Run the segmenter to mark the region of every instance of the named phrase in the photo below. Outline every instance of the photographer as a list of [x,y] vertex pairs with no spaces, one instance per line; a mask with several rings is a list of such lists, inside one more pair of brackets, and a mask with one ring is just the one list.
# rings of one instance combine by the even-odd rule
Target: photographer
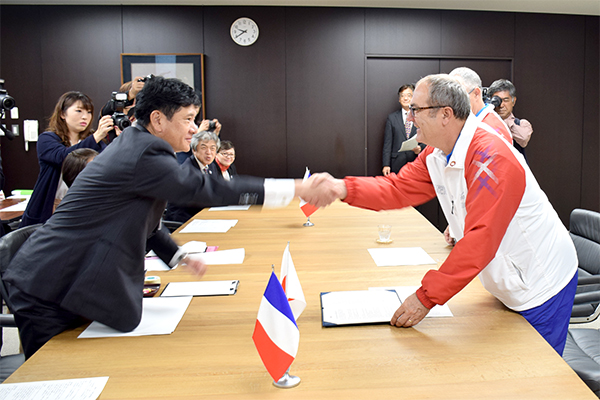
[[531,137],[533,130],[531,123],[524,119],[515,118],[513,111],[517,99],[515,86],[509,81],[505,79],[500,79],[493,82],[489,88],[488,91],[491,96],[497,96],[503,101],[496,109],[496,111],[504,121],[510,130],[514,141],[513,145],[526,159],[525,149]]
[[113,122],[110,116],[102,117],[95,132],[90,128],[94,113],[94,107],[90,97],[80,92],[72,91],[66,93],[61,96],[50,119],[47,131],[42,133],[38,138],[37,149],[40,172],[19,227],[43,223],[52,215],[55,204],[61,201],[67,190],[61,176],[62,163],[69,153],[78,148],[90,148],[100,152],[107,146],[103,140],[113,128]]
[[134,121],[133,115],[133,111],[135,104],[135,99],[137,95],[143,88],[148,77],[135,77],[133,81],[126,82],[120,87],[118,92],[113,92],[111,98],[102,109],[100,114],[100,118],[109,115],[113,118],[114,130],[110,131],[106,142],[110,143],[127,127]]

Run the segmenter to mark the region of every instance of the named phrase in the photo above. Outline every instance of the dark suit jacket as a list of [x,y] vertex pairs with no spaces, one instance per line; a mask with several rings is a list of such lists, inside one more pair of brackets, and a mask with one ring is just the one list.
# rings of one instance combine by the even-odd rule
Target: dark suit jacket
[[[406,163],[414,161],[417,156],[413,151],[397,152],[401,147],[403,142],[407,140],[405,129],[405,122],[402,115],[402,109],[390,114],[387,119],[384,135],[383,156],[382,167],[390,166],[392,172],[397,173]],[[417,129],[413,124],[409,138],[416,135]],[[419,144],[423,149],[426,145]]]
[[31,236],[14,257],[2,278],[29,295],[54,303],[66,310],[122,331],[130,331],[138,325],[141,317],[144,275],[144,258],[147,244],[168,264],[177,248],[168,234],[157,229],[167,201],[176,200],[224,205],[253,202],[262,203],[264,199],[264,179],[255,178],[237,179],[236,185],[221,183],[187,168],[181,168],[170,145],[141,127],[129,127],[82,171],[51,218]]
[[[186,222],[204,208],[209,207],[213,204],[187,204],[178,200],[174,202],[169,202],[164,216],[166,221],[174,221],[184,223]],[[181,168],[188,168],[194,171],[198,174],[202,174],[200,165],[192,153],[181,165]],[[208,179],[214,179],[224,181],[220,170],[215,161],[208,165],[209,174],[204,177]]]

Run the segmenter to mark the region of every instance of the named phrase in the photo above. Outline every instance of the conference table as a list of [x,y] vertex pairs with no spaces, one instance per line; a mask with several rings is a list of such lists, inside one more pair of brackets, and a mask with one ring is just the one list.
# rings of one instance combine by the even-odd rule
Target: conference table
[[[563,360],[519,314],[510,311],[484,289],[477,278],[448,302],[453,317],[427,318],[413,328],[396,328],[387,324],[334,327],[321,327],[320,292],[366,290],[371,287],[418,286],[423,275],[430,269],[439,267],[451,251],[442,234],[414,209],[377,212],[353,208],[339,201],[311,215],[312,227],[302,226],[306,220],[296,201],[284,208],[267,210],[254,206],[245,211],[201,211],[196,219],[238,219],[237,224],[226,233],[180,233],[181,228],[172,235],[179,244],[198,239],[221,250],[245,248],[243,264],[210,266],[203,279],[208,281],[239,279],[237,294],[229,296],[195,297],[174,332],[169,335],[93,339],[76,339],[85,327],[64,332],[51,340],[8,379],[6,383],[105,376],[110,377],[99,399],[384,399],[596,399],[594,395]],[[272,269],[279,275],[283,252],[289,241],[292,258],[307,301],[307,307],[299,318],[300,346],[289,373],[302,378],[299,386],[289,389],[276,388],[262,363],[252,340],[258,309]],[[426,265],[377,267],[367,249],[386,247],[422,247],[437,263]],[[159,273],[163,283],[195,280],[184,268]],[[392,224],[392,244],[377,244],[377,224]]]
[[8,223],[17,220],[22,217],[24,210],[3,211],[3,210],[20,203],[26,199],[20,198],[14,198],[12,199],[5,199],[0,201],[0,221],[3,223]]

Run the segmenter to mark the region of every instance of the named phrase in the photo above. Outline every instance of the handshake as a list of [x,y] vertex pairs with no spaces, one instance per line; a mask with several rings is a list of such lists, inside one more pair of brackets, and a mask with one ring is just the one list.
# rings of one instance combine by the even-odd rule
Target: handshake
[[324,207],[329,205],[337,199],[345,199],[347,195],[347,191],[345,183],[342,179],[336,179],[328,173],[318,173],[312,175],[304,181],[297,180],[295,185],[296,191],[296,195],[316,207]]

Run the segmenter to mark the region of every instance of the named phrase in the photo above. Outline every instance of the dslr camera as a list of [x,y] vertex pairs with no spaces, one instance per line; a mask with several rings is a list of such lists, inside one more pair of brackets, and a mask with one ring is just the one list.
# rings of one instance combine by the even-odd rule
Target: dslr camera
[[491,104],[496,108],[500,106],[502,102],[502,99],[498,96],[491,96],[491,93],[489,93],[489,88],[484,87],[483,89],[483,93],[482,97],[485,104]]
[[0,110],[4,111],[5,110],[10,110],[15,107],[15,102],[14,98],[9,95],[7,91],[7,90],[4,89],[4,80],[0,78]]
[[[8,94],[7,90],[4,89],[4,80],[0,78],[0,116],[3,118],[6,111],[10,110],[15,107],[16,103],[14,98]],[[13,132],[5,128],[3,124],[0,123],[0,129],[5,135],[9,140],[13,140],[15,136],[14,136]]]
[[130,126],[131,126],[131,122],[127,115],[123,111],[126,106],[128,99],[128,94],[126,93],[112,92],[111,102],[112,108],[114,111],[112,115],[112,119],[115,126],[119,128],[121,131]]

